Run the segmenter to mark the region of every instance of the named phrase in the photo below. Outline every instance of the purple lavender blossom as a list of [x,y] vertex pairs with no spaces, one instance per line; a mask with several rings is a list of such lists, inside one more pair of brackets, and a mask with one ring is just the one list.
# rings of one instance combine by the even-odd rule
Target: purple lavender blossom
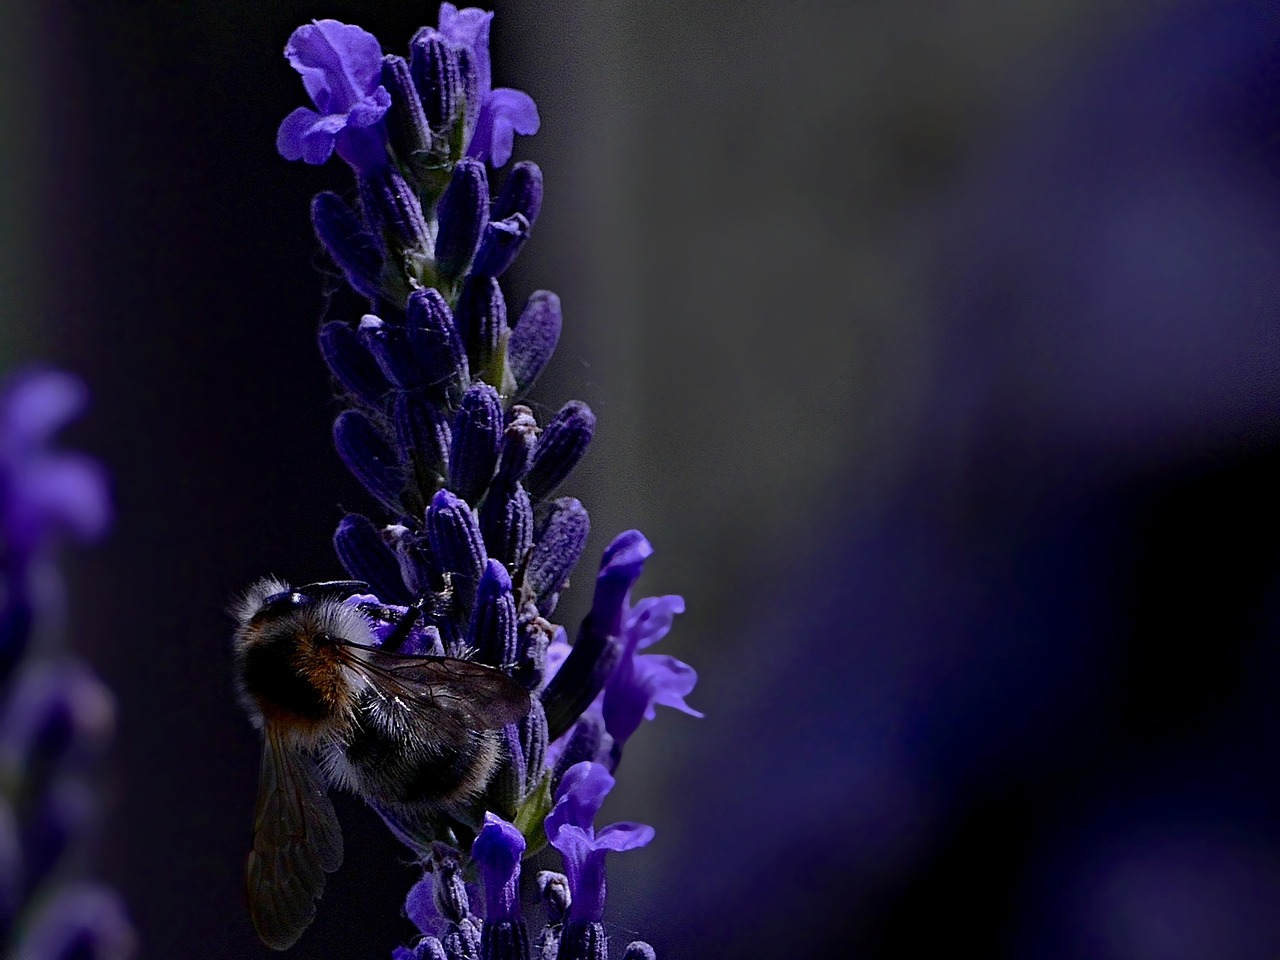
[[596,831],[592,823],[605,797],[615,784],[614,778],[599,764],[585,762],[574,765],[566,772],[556,793],[556,806],[544,822],[548,840],[564,857],[570,900],[567,915],[566,938],[561,940],[560,956],[588,943],[603,943],[607,952],[607,939],[602,924],[605,896],[605,855],[611,851],[619,852],[644,847],[654,838],[654,830],[650,826],[634,823],[615,823]]
[[696,670],[672,656],[637,653],[660,640],[669,632],[675,615],[684,612],[683,597],[671,595],[643,599],[625,612],[622,634],[623,654],[606,684],[603,696],[602,713],[606,729],[617,745],[624,743],[638,728],[642,720],[655,720],[655,705],[664,705],[696,717],[704,715],[685,703],[684,697],[693,690],[697,679]]
[[382,53],[376,38],[360,28],[327,19],[297,28],[285,47],[285,56],[299,73],[316,109],[298,107],[283,120],[277,135],[277,149],[286,160],[303,160],[310,164],[323,164],[335,150],[358,171],[367,172],[386,165],[385,137],[379,124],[391,105],[390,93],[381,85]]
[[[317,197],[311,209],[314,230],[360,300],[360,308],[323,326],[318,340],[342,399],[333,434],[340,458],[374,501],[372,512],[345,516],[333,539],[347,575],[371,588],[346,600],[366,617],[377,644],[401,653],[464,656],[504,671],[533,694],[529,715],[501,730],[501,757],[468,814],[412,820],[375,806],[392,831],[423,861],[425,873],[406,898],[405,912],[423,934],[417,944],[396,951],[396,960],[529,960],[531,949],[520,898],[520,856],[549,842],[564,858],[566,879],[542,886],[548,912],[537,949],[561,960],[607,959],[603,918],[605,853],[648,844],[653,829],[633,824],[592,827],[623,743],[661,703],[699,717],[684,701],[697,680],[694,671],[676,658],[639,653],[666,635],[684,600],[673,595],[630,603],[630,592],[653,548],[638,530],[621,534],[604,552],[591,609],[570,646],[553,617],[591,531],[587,509],[565,490],[590,446],[597,420],[585,403],[571,399],[543,424],[521,399],[552,358],[564,318],[558,296],[543,289],[532,295],[511,329],[504,286],[506,271],[529,241],[543,201],[543,178],[535,163],[521,162],[495,183],[496,171],[511,158],[514,136],[536,133],[540,116],[527,93],[492,86],[489,36],[493,13],[444,3],[436,27],[423,27],[412,39],[408,59],[381,53],[376,40],[357,28],[323,20],[296,31],[287,52],[320,111],[296,110],[281,127],[281,154],[320,163],[335,149],[357,170],[358,208],[330,192]],[[483,881],[483,898],[465,884],[472,863]],[[641,941],[626,956],[652,956]]]
[[512,154],[515,134],[535,135],[541,124],[535,101],[524,92],[508,88],[492,89],[489,43],[490,23],[494,14],[477,8],[458,9],[452,3],[442,3],[437,27],[446,39],[466,51],[474,74],[476,97],[480,107],[469,122],[470,133],[465,154],[500,168],[507,163]]

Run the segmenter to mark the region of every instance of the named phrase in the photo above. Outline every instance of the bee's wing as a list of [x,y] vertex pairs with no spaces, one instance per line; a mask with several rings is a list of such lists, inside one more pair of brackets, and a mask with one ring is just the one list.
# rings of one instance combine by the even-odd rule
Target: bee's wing
[[255,815],[253,848],[247,861],[247,886],[251,917],[262,941],[273,949],[284,950],[293,945],[315,916],[315,902],[324,890],[325,873],[338,869],[342,860],[342,840],[337,818],[314,759],[299,749],[282,743],[279,733],[270,724],[265,728],[259,790]]
[[474,730],[496,729],[522,719],[530,710],[530,697],[526,690],[500,670],[476,662],[454,658],[397,654],[375,648],[350,646],[346,647],[344,661],[365,677],[381,696],[397,698],[416,713],[446,727],[465,720],[465,726]]

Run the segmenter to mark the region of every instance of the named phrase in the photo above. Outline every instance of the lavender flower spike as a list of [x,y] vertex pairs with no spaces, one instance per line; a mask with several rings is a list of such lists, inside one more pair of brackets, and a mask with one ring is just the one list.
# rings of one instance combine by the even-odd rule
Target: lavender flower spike
[[369,172],[386,165],[385,134],[379,124],[391,105],[390,95],[381,84],[382,53],[376,38],[362,29],[333,20],[322,20],[297,28],[286,45],[285,56],[298,72],[317,110],[300,107],[291,112],[281,124],[277,136],[277,149],[285,159],[323,164],[335,150],[358,171]]
[[[362,590],[341,600],[351,641],[378,646],[377,658],[350,660],[375,711],[392,711],[395,722],[318,744],[360,775],[317,770],[318,786],[353,788],[424,863],[426,873],[405,902],[423,937],[393,955],[402,960],[608,960],[603,914],[605,853],[648,844],[653,829],[637,824],[592,825],[626,741],[661,703],[698,716],[684,701],[696,682],[694,670],[676,659],[639,652],[666,634],[684,601],[672,595],[630,603],[630,592],[653,548],[637,530],[623,533],[606,549],[596,578],[594,600],[571,648],[554,618],[588,538],[589,512],[573,497],[551,498],[581,460],[593,436],[597,417],[578,399],[523,399],[553,356],[564,323],[558,296],[539,289],[509,326],[504,276],[529,240],[543,203],[543,175],[535,162],[520,161],[499,179],[518,135],[536,133],[541,118],[527,93],[493,86],[489,43],[493,13],[444,3],[437,24],[414,33],[406,60],[358,28],[327,19],[296,31],[287,50],[317,108],[296,110],[280,127],[279,149],[286,156],[319,163],[335,150],[354,167],[359,204],[348,205],[342,191],[322,194],[312,206],[316,231],[359,301],[320,330],[320,349],[339,386],[334,438],[339,456],[376,502],[368,516],[348,512],[333,538],[338,558]],[[548,921],[533,942],[519,913],[521,855],[535,854],[548,842],[562,853],[566,874],[548,883]],[[270,880],[258,908],[294,891],[286,869]],[[433,715],[420,737],[399,737],[419,713]],[[652,950],[640,940],[625,949],[628,960],[652,960]],[[466,888],[476,869],[484,883],[484,898]],[[534,410],[560,408],[541,425]]]

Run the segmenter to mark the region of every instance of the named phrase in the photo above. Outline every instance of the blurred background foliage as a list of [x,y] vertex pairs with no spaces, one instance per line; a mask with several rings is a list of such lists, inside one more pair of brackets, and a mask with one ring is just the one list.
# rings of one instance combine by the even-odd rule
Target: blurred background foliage
[[[699,668],[701,721],[666,715],[632,742],[605,815],[655,824],[657,843],[611,872],[611,915],[621,944],[636,930],[668,957],[923,956],[962,948],[991,957],[1259,958],[1280,952],[1277,601],[1277,265],[1280,261],[1280,27],[1271,3],[1043,2],[549,3],[495,4],[495,76],[538,100],[544,127],[515,153],[544,167],[548,197],[533,240],[506,283],[510,302],[544,286],[563,297],[567,335],[535,398],[549,409],[578,396],[596,409],[601,428],[572,490],[593,512],[592,558],[616,531],[639,526],[658,548],[640,592],[685,594],[689,610],[663,647]],[[254,737],[231,697],[227,598],[264,572],[303,582],[339,573],[328,540],[341,508],[365,504],[330,447],[331,391],[313,343],[319,321],[332,318],[306,208],[311,193],[347,183],[345,171],[285,164],[274,152],[275,125],[304,95],[280,53],[293,27],[318,16],[357,22],[398,50],[435,9],[416,3],[12,0],[0,7],[0,320],[5,364],[37,354],[86,376],[96,402],[74,438],[110,463],[121,517],[111,543],[74,566],[78,635],[122,700],[115,824],[106,866],[132,902],[149,956],[254,956],[240,889],[257,765]],[[411,931],[396,915],[414,871],[367,811],[342,804],[349,853],[296,957],[381,956]],[[582,574],[561,611],[571,626],[587,607]]]

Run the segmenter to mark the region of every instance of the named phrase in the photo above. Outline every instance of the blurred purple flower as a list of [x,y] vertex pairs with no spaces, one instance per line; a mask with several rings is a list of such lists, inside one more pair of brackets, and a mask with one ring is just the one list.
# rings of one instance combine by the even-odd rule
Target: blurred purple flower
[[381,83],[382,53],[376,38],[359,27],[327,19],[297,28],[285,47],[285,56],[301,75],[305,87],[317,109],[298,107],[284,119],[277,133],[277,149],[286,160],[303,160],[310,164],[323,164],[335,150],[360,173],[383,167],[387,161],[385,139],[380,123],[391,105],[390,95]]
[[45,370],[21,373],[0,387],[0,646],[0,677],[9,693],[0,713],[0,778],[6,786],[0,808],[0,939],[8,939],[15,925],[23,930],[20,956],[53,960],[72,957],[125,958],[134,952],[134,935],[117,894],[96,884],[65,884],[63,875],[97,816],[97,801],[82,776],[109,737],[114,723],[114,700],[88,667],[70,658],[40,664],[24,660],[38,620],[63,599],[59,591],[36,590],[30,570],[40,554],[62,534],[89,541],[103,534],[111,518],[106,479],[102,466],[82,455],[53,450],[52,437],[83,408],[88,392],[80,381],[66,373]]
[[52,437],[82,410],[88,394],[82,382],[66,373],[49,370],[20,374],[4,386],[0,401],[0,535],[9,553],[9,564],[27,558],[56,535],[67,534],[86,542],[101,536],[108,526],[110,513],[105,472],[98,463],[82,455],[51,449]]

